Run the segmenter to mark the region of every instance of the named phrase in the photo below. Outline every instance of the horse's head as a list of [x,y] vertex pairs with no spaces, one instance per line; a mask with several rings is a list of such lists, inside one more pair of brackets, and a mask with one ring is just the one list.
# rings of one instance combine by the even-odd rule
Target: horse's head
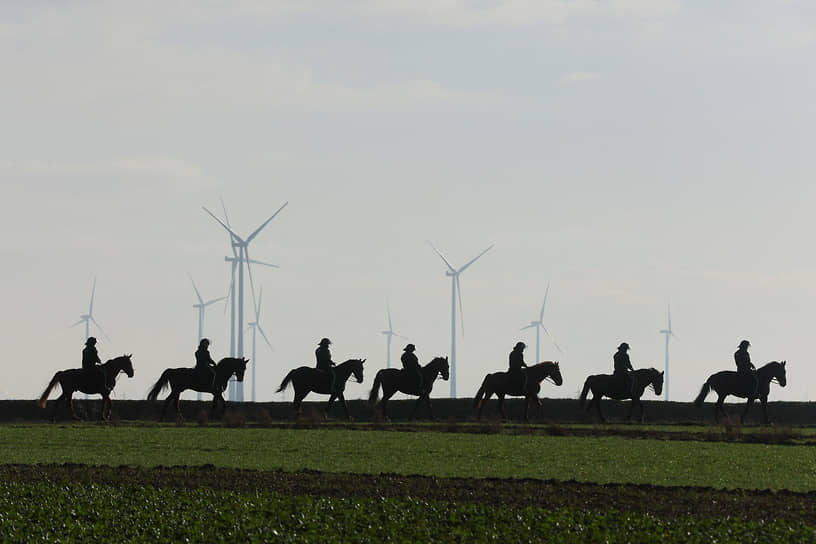
[[357,383],[363,383],[363,364],[366,359],[352,359],[348,361],[350,363],[351,373],[354,377]]
[[217,371],[221,369],[226,375],[228,377],[234,374],[238,382],[243,382],[247,364],[249,363],[249,359],[244,358],[227,357],[222,359],[217,363],[216,368]]
[[107,361],[105,364],[110,366],[114,373],[114,378],[120,371],[125,372],[128,377],[132,378],[134,374],[134,371],[131,359],[132,354],[126,354]]
[[776,379],[780,386],[785,387],[786,385],[786,361],[777,362],[775,361],[768,364],[773,366],[773,377]]
[[550,377],[551,377],[555,385],[560,386],[563,384],[563,378],[560,369],[560,365],[558,361],[552,363],[553,367],[550,373]]
[[651,378],[651,382],[653,386],[654,391],[657,396],[661,396],[664,382],[664,371],[658,371],[652,367],[650,370]]
[[449,380],[450,374],[450,368],[449,363],[447,355],[446,357],[435,357],[431,362],[426,365],[432,372],[437,373],[445,380]]

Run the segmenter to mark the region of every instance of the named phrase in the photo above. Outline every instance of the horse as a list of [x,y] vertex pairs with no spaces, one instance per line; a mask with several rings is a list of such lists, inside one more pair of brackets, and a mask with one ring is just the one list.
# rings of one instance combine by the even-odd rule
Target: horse
[[605,396],[617,400],[632,399],[626,420],[630,421],[635,404],[640,408],[640,419],[641,423],[645,421],[645,409],[640,399],[647,387],[651,387],[655,394],[659,396],[662,392],[664,377],[664,371],[658,371],[654,368],[637,369],[632,373],[633,387],[626,383],[618,376],[605,374],[591,375],[586,380],[579,401],[580,406],[584,407],[588,392],[592,390],[593,396],[586,408],[588,412],[594,407],[599,419],[605,421],[600,408],[600,400]]
[[694,401],[696,407],[700,408],[711,389],[717,392],[718,398],[715,407],[715,421],[719,421],[718,417],[721,411],[725,416],[723,405],[726,396],[731,395],[747,399],[746,405],[740,417],[741,424],[755,399],[759,398],[761,402],[765,424],[769,424],[769,419],[767,413],[767,399],[769,394],[771,381],[776,381],[782,387],[786,387],[786,361],[772,361],[755,370],[756,382],[756,389],[747,383],[746,377],[734,371],[721,371],[711,375],[703,385],[699,394]]
[[[398,391],[410,395],[419,397],[415,403],[410,417],[413,418],[420,404],[424,400],[428,408],[432,420],[434,418],[429,397],[435,381],[440,374],[444,380],[449,380],[449,363],[447,357],[436,357],[421,368],[422,380],[421,390],[414,373],[408,373],[401,369],[395,368],[382,369],[377,372],[372,389],[369,396],[369,404],[375,408],[379,405],[381,409],[383,418],[387,419],[387,401]],[[378,394],[382,387],[382,399],[378,402]]]
[[57,410],[61,400],[65,400],[70,410],[73,419],[79,419],[74,410],[72,396],[74,392],[78,391],[88,394],[101,394],[103,402],[101,414],[101,419],[110,419],[112,408],[111,392],[115,386],[117,377],[120,372],[125,372],[128,377],[133,377],[134,373],[131,359],[132,354],[120,356],[109,360],[97,367],[104,375],[104,379],[96,369],[69,369],[56,372],[38,402],[39,406],[44,409],[47,403],[48,396],[57,384],[61,387],[62,393],[56,400],[50,419],[55,422]]
[[154,402],[160,393],[168,387],[171,391],[164,401],[160,421],[163,420],[168,406],[173,403],[178,418],[182,418],[180,410],[180,394],[188,389],[213,395],[211,410],[213,414],[217,414],[220,405],[220,415],[224,414],[226,407],[226,402],[223,397],[223,392],[226,388],[229,379],[233,374],[239,382],[243,381],[248,359],[244,358],[227,357],[222,359],[215,365],[215,377],[211,380],[211,374],[203,372],[195,368],[186,367],[166,369],[147,394],[147,399]]
[[526,367],[526,391],[514,389],[513,379],[508,372],[497,372],[486,375],[473,401],[474,408],[478,407],[478,418],[481,418],[484,406],[494,393],[499,398],[499,408],[502,418],[506,418],[504,410],[504,399],[505,395],[514,396],[524,396],[526,400],[524,417],[525,421],[529,421],[529,409],[532,402],[536,402],[536,411],[540,408],[541,403],[538,397],[541,387],[541,382],[545,379],[549,379],[557,386],[561,386],[563,382],[559,362],[545,361]]
[[291,382],[295,392],[293,404],[296,414],[301,415],[301,404],[304,398],[311,392],[330,395],[328,403],[323,412],[323,417],[327,417],[333,403],[337,399],[341,401],[347,419],[351,420],[346,401],[343,394],[348,378],[353,375],[358,384],[363,382],[363,364],[366,359],[350,359],[333,367],[334,377],[334,388],[332,389],[328,374],[313,367],[303,366],[291,370],[282,381],[277,391],[282,393]]

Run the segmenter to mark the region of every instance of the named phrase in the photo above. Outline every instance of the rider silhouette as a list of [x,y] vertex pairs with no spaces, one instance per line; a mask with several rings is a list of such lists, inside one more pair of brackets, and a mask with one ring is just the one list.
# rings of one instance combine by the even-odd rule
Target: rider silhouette
[[195,368],[205,376],[205,380],[209,380],[210,385],[214,390],[215,370],[216,363],[211,358],[208,348],[210,343],[209,339],[205,338],[200,341],[200,342],[195,354],[196,363]]
[[527,381],[526,371],[527,365],[524,361],[523,352],[527,345],[522,342],[518,342],[509,355],[509,364],[508,375],[511,386],[511,390],[517,390],[524,394],[526,389]]
[[750,356],[747,350],[750,345],[750,341],[744,340],[739,343],[738,349],[734,354],[734,358],[737,368],[737,373],[745,377],[746,381],[755,393],[758,387],[758,381],[755,372],[756,370],[750,359]]
[[91,372],[97,372],[102,378],[104,386],[107,387],[107,378],[104,372],[99,366],[101,363],[96,347],[97,339],[94,337],[89,337],[86,341],[82,353],[82,368],[88,371],[88,375],[92,375]]
[[423,379],[419,362],[417,357],[415,354],[415,348],[414,344],[407,344],[401,357],[401,361],[404,369],[408,375],[412,375],[416,377],[417,390],[421,392],[422,391]]
[[332,360],[329,346],[332,342],[327,338],[321,339],[315,352],[316,362],[316,367],[318,370],[327,374],[330,379],[330,391],[334,391],[335,380],[335,376],[333,368],[335,364]]
[[614,366],[613,376],[618,376],[624,383],[626,387],[631,393],[634,389],[634,379],[632,374],[634,370],[631,364],[627,351],[630,349],[628,343],[624,342],[619,345],[618,350],[613,356]]

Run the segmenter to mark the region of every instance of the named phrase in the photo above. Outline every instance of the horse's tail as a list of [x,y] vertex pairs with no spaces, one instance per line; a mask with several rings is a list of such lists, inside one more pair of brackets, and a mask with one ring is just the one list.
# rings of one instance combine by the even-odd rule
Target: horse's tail
[[703,384],[700,392],[694,401],[694,405],[699,408],[703,403],[711,388],[709,383],[710,379]]
[[487,386],[488,377],[486,376],[483,381],[482,384],[474,397],[473,404],[473,408],[479,408],[481,404],[483,397],[484,397]]
[[374,382],[371,391],[369,395],[368,401],[371,406],[375,406],[378,400],[378,396],[382,383],[382,370],[379,370],[375,376]]
[[292,376],[294,372],[295,369],[294,369],[288,373],[281,383],[279,387],[276,392],[283,392],[292,380]]
[[592,376],[588,376],[586,380],[582,391],[579,398],[579,406],[584,407],[586,402],[587,396],[591,387],[591,383],[590,383]]
[[59,382],[62,372],[58,371],[54,376],[41,396],[38,403],[41,408],[45,408],[47,401],[49,395],[53,389]]
[[170,374],[170,369],[166,369],[158,380],[147,394],[147,400],[156,400],[158,396],[163,390],[169,386]]

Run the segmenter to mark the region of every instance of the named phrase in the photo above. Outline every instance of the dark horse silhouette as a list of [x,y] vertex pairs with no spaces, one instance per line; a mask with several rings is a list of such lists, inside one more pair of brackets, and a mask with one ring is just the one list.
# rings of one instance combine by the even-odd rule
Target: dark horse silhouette
[[363,364],[366,359],[350,359],[335,366],[333,370],[335,376],[334,389],[330,390],[331,385],[329,377],[326,373],[313,367],[303,366],[294,369],[289,372],[279,386],[276,392],[283,392],[291,381],[295,392],[293,406],[299,416],[301,412],[301,403],[309,392],[330,395],[328,403],[322,412],[325,419],[335,399],[340,399],[347,419],[351,419],[345,398],[343,394],[347,380],[353,374],[358,384],[363,382]]
[[762,404],[764,423],[768,425],[769,421],[767,413],[767,399],[769,394],[771,381],[776,381],[782,387],[786,386],[786,361],[779,362],[772,361],[757,369],[755,375],[757,380],[755,391],[753,381],[749,382],[746,377],[734,371],[721,371],[711,375],[703,385],[699,394],[693,403],[700,408],[712,388],[719,395],[715,407],[715,421],[719,421],[719,416],[721,412],[725,415],[723,404],[726,397],[732,395],[747,399],[746,405],[740,417],[741,424],[755,399],[759,398]]
[[[387,419],[387,402],[397,391],[419,397],[415,403],[410,417],[413,418],[421,402],[425,401],[432,420],[434,418],[429,397],[436,379],[440,374],[444,380],[449,380],[449,363],[447,357],[437,357],[421,368],[423,381],[421,391],[418,386],[416,377],[413,373],[409,374],[402,369],[392,368],[379,370],[375,376],[374,383],[369,396],[369,404],[375,408],[379,405],[383,417]],[[378,394],[381,387],[383,395],[378,405]]]
[[219,413],[218,408],[220,407],[220,416],[224,413],[227,405],[222,395],[230,377],[234,374],[238,381],[243,381],[246,367],[249,361],[245,358],[226,357],[221,359],[215,366],[215,377],[213,381],[210,374],[206,374],[197,369],[187,367],[166,369],[148,393],[147,399],[152,401],[157,400],[158,395],[169,386],[171,391],[164,402],[160,420],[163,420],[168,407],[172,402],[176,411],[177,417],[181,418],[180,405],[180,394],[188,389],[213,395],[211,411],[214,415]]
[[526,367],[527,391],[513,390],[513,384],[508,372],[499,372],[488,374],[485,378],[474,399],[473,405],[479,409],[478,415],[480,419],[485,405],[494,393],[499,398],[499,408],[502,418],[506,418],[504,410],[504,399],[505,395],[514,396],[524,396],[526,400],[524,417],[525,421],[529,421],[529,407],[535,401],[537,411],[541,404],[538,395],[543,380],[549,378],[558,386],[562,385],[563,381],[558,362],[547,361]]
[[88,370],[80,368],[57,371],[38,401],[41,408],[45,408],[49,394],[57,384],[63,389],[61,395],[56,399],[51,416],[52,421],[55,420],[60,401],[65,400],[70,410],[73,419],[79,419],[75,413],[72,401],[73,392],[79,391],[88,394],[101,394],[103,402],[101,414],[101,419],[109,419],[112,411],[112,402],[109,395],[115,386],[117,376],[121,372],[125,372],[128,377],[133,377],[134,372],[130,354],[117,357],[109,360],[97,367],[104,373],[104,378],[96,369]]
[[605,421],[600,408],[600,402],[603,396],[617,400],[632,399],[627,416],[627,421],[630,421],[635,404],[640,408],[641,422],[645,421],[645,409],[640,399],[647,387],[651,387],[656,395],[662,394],[664,372],[650,367],[633,371],[634,388],[625,383],[619,376],[605,374],[591,375],[586,380],[579,401],[580,406],[584,407],[588,392],[592,390],[593,396],[586,408],[588,412],[594,408],[600,421]]

